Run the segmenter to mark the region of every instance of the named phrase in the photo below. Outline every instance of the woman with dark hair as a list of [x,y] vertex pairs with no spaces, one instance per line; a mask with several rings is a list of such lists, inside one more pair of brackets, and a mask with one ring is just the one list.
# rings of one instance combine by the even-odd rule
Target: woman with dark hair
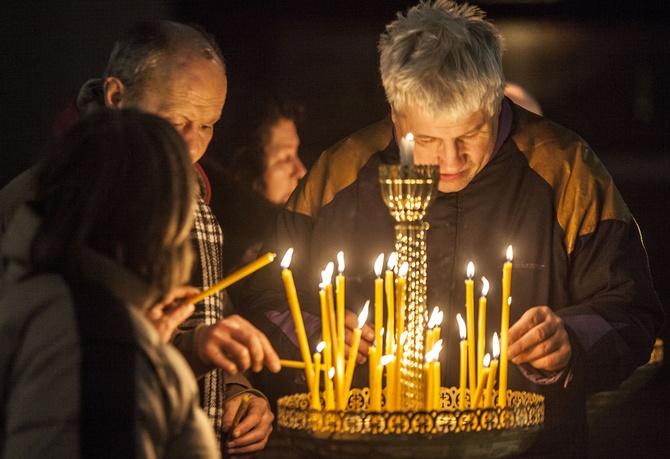
[[167,306],[171,298],[190,295],[193,290],[180,287],[189,279],[193,258],[190,235],[197,182],[182,137],[162,118],[132,110],[98,110],[74,126],[37,170],[37,197],[17,211],[2,242],[2,255],[5,266],[0,311],[0,424],[0,457],[215,457],[219,454],[212,428],[200,407],[196,383],[186,361],[173,346],[162,344],[158,333],[145,316],[156,305]]

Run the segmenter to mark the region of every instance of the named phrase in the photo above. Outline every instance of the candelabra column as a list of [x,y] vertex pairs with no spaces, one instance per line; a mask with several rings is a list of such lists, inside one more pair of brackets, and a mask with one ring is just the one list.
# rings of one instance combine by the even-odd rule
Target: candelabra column
[[418,411],[424,408],[424,397],[423,363],[425,358],[424,341],[424,332],[428,318],[426,303],[426,252],[425,235],[429,225],[422,220],[439,180],[439,166],[387,165],[381,165],[379,172],[379,177],[383,199],[397,222],[395,229],[396,236],[395,249],[398,256],[398,266],[407,261],[408,267],[404,316],[407,335],[403,354],[400,361],[400,387],[401,409]]

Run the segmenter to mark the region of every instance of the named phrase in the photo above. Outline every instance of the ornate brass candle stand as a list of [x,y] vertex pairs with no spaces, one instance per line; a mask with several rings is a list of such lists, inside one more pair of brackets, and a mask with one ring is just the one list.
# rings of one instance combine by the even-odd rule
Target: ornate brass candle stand
[[426,292],[426,258],[425,235],[429,225],[422,220],[439,181],[439,166],[429,166],[381,165],[379,171],[379,178],[382,196],[392,215],[396,220],[395,232],[396,236],[395,248],[400,266],[406,261],[409,267],[406,288],[405,318],[407,337],[403,355],[400,362],[400,385],[401,407],[408,410],[421,410],[424,405],[424,394],[423,365],[425,353],[424,346],[424,331],[427,321]]

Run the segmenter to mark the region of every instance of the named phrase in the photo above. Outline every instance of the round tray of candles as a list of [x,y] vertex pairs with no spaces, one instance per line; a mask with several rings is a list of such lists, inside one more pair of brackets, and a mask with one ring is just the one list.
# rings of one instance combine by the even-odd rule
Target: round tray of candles
[[494,393],[494,403],[488,407],[472,409],[459,409],[459,389],[441,387],[440,409],[429,411],[368,411],[369,388],[351,389],[346,410],[312,410],[310,403],[310,394],[300,393],[278,399],[278,426],[291,443],[311,457],[352,457],[356,455],[371,454],[400,458],[424,456],[434,458],[467,458],[482,457],[497,458],[517,455],[527,450],[542,427],[544,419],[544,400],[541,395],[525,392],[508,391],[507,404],[504,408],[498,406],[498,396]]

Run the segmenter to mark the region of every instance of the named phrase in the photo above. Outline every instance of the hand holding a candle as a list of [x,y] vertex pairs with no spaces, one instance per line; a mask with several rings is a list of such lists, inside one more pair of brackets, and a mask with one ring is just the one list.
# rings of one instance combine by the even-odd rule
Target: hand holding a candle
[[568,334],[564,326],[562,318],[557,315],[547,306],[536,306],[526,311],[519,320],[509,330],[508,359],[517,364],[526,363],[537,369],[552,371],[560,371],[568,365],[572,352]]
[[219,321],[215,324],[202,326],[196,330],[195,340],[195,352],[205,366],[218,366],[231,374],[235,374],[250,368],[257,372],[261,370],[264,365],[272,372],[278,372],[281,368],[278,356],[266,336],[249,322],[238,315],[233,315]]
[[160,302],[146,312],[145,317],[153,324],[157,331],[161,342],[166,343],[170,342],[173,335],[178,326],[192,315],[195,310],[195,304],[183,301],[181,301],[200,292],[196,287],[184,286],[175,289]]
[[[266,399],[250,393],[242,393],[228,400],[225,405],[223,420],[223,431],[229,433],[225,451],[230,455],[250,454],[263,450],[272,431],[274,416]],[[237,425],[233,425],[236,415],[241,417]],[[248,403],[246,408],[240,405]]]

